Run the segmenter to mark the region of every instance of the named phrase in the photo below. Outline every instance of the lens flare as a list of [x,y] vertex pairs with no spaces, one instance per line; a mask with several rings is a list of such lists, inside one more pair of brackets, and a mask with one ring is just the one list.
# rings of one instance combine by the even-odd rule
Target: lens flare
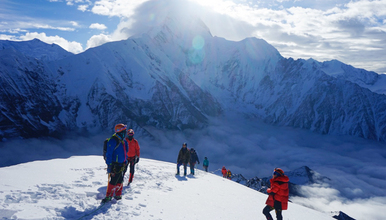
[[193,42],[192,40],[192,45],[194,49],[199,50],[200,50],[204,47],[205,43],[205,42],[204,38],[198,35],[199,36],[194,37]]
[[155,14],[153,13],[152,12],[149,16],[149,21],[153,21],[155,18]]

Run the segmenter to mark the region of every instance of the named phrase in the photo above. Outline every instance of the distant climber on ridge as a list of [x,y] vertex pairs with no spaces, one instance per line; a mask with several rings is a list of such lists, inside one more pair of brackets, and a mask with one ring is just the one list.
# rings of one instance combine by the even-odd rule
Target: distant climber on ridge
[[180,166],[183,165],[184,167],[184,176],[188,175],[187,174],[187,165],[190,160],[190,152],[187,147],[187,143],[183,143],[182,147],[179,152],[177,160],[177,171],[176,175],[179,175],[180,173]]

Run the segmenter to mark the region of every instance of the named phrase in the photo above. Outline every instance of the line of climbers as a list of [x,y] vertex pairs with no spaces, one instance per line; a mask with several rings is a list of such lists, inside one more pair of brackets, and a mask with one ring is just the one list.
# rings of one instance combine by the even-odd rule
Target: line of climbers
[[[199,158],[197,153],[195,149],[193,148],[188,149],[187,147],[187,143],[183,143],[183,144],[179,152],[177,159],[177,171],[176,175],[180,175],[180,166],[183,165],[184,171],[184,176],[188,175],[187,174],[187,166],[189,163],[190,169],[190,174],[193,175],[195,174],[195,163],[200,164]],[[209,162],[208,158],[206,157],[205,156],[203,163],[203,167],[206,172],[208,172]]]
[[[109,180],[106,193],[106,197],[102,200],[102,204],[110,201],[113,197],[117,200],[121,199],[122,197],[123,180],[128,167],[130,168],[130,173],[128,182],[128,186],[133,181],[135,168],[135,164],[139,162],[140,152],[140,147],[137,140],[134,137],[134,133],[133,129],[127,130],[127,126],[123,124],[117,124],[114,129],[115,133],[109,138],[105,140],[103,154],[107,166],[107,172],[109,176]],[[268,197],[263,213],[267,220],[273,220],[270,211],[275,210],[277,220],[282,220],[282,210],[287,210],[288,206],[289,193],[289,189],[288,185],[289,179],[281,168],[275,168],[271,179],[270,180],[270,188],[267,189]],[[177,160],[177,171],[176,175],[180,175],[180,166],[183,165],[185,177],[187,174],[187,165],[190,164],[190,174],[195,175],[195,163],[201,164],[200,163],[197,153],[194,148],[188,149],[187,147],[187,143],[183,143],[182,147],[179,152]],[[224,178],[231,179],[232,173],[223,166],[221,171]],[[208,172],[209,162],[206,156],[203,162],[203,167],[206,172]]]

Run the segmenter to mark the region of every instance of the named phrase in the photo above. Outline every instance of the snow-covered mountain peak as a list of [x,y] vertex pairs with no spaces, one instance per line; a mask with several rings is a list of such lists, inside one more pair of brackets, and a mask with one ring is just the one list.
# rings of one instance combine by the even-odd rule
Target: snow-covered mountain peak
[[0,40],[0,50],[11,49],[18,51],[23,54],[37,59],[49,61],[57,60],[62,59],[66,57],[72,56],[73,54],[65,50],[57,44],[49,44],[45,43],[40,40],[35,38],[35,39],[28,41],[16,41]]
[[[39,128],[32,136],[49,133],[59,129],[73,132],[81,130],[110,129],[118,122],[127,121],[144,132],[146,126],[174,129],[193,128],[201,128],[208,125],[208,116],[215,117],[235,112],[273,124],[302,128],[325,134],[345,134],[383,141],[386,140],[386,117],[384,113],[385,97],[367,90],[379,93],[386,92],[386,78],[373,73],[351,67],[336,61],[322,63],[312,60],[296,60],[283,58],[275,48],[262,39],[249,38],[236,42],[212,36],[206,25],[186,11],[178,11],[178,0],[172,7],[163,1],[151,1],[142,5],[137,14],[143,16],[133,28],[146,29],[141,35],[117,42],[111,42],[62,59],[68,52],[61,56],[63,49],[52,45],[45,44],[37,40],[28,42],[2,42],[2,45],[18,45],[13,47],[15,60],[19,60],[21,65],[13,66],[14,61],[7,59],[0,60],[0,77],[10,79],[17,73],[24,75],[46,78],[48,91],[41,91],[41,94],[28,94],[17,92],[18,87],[27,87],[26,91],[33,91],[41,82],[31,85],[30,80],[13,82],[8,80],[3,80],[3,88],[15,88],[1,90],[2,96],[11,98],[0,103],[4,108],[3,115],[4,130],[14,131],[13,123],[24,125],[33,124],[32,128]],[[34,106],[41,102],[50,103],[56,110],[46,109],[52,113],[42,121],[38,113],[31,114],[31,107],[24,101],[26,97],[35,97]],[[32,137],[17,129],[13,135],[0,133],[0,137]],[[21,111],[13,111],[15,100],[21,103],[18,107]],[[38,57],[38,62],[27,62],[32,57]],[[151,8],[157,9],[151,17],[148,12]],[[45,132],[41,132],[41,127],[46,127]],[[33,119],[24,120],[31,115]]]
[[307,62],[308,64],[313,65],[321,70],[325,73],[335,78],[342,80],[348,81],[356,84],[361,87],[369,89],[373,92],[380,94],[386,94],[386,74],[378,74],[372,71],[367,71],[363,69],[356,68],[350,65],[348,65],[336,59],[328,61],[320,62],[312,59],[308,59]]
[[[195,10],[192,4],[186,1],[169,0],[171,1],[150,1],[143,4],[137,9],[138,18],[136,18],[136,22],[133,26],[133,29],[136,33],[133,38],[141,37],[143,33],[154,39],[161,38],[157,40],[171,41],[175,38],[185,39],[185,41],[191,41],[196,36],[200,36],[204,38],[211,38],[212,36],[209,29],[206,25],[193,11]],[[190,6],[185,5],[190,4]]]
[[331,180],[327,177],[323,176],[315,171],[311,169],[307,166],[303,166],[299,168],[292,171],[287,172],[286,174],[290,179],[291,183],[293,183],[299,185],[311,184],[318,183],[323,183],[329,180]]

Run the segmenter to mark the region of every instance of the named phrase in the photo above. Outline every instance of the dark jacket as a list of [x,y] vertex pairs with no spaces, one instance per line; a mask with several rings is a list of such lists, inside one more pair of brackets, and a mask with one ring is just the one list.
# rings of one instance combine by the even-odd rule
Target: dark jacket
[[190,153],[188,148],[186,147],[182,147],[179,152],[177,160],[177,163],[183,163],[187,164],[189,162],[190,158]]
[[190,151],[190,163],[193,164],[197,162],[200,163],[198,157],[197,152],[192,148]]
[[285,176],[279,176],[275,178],[270,179],[271,187],[267,189],[267,194],[268,192],[269,196],[266,202],[266,204],[272,207],[274,207],[274,202],[275,200],[281,202],[282,206],[282,210],[287,210],[288,206],[289,193],[289,189],[288,185],[289,179],[288,177],[284,175]]

